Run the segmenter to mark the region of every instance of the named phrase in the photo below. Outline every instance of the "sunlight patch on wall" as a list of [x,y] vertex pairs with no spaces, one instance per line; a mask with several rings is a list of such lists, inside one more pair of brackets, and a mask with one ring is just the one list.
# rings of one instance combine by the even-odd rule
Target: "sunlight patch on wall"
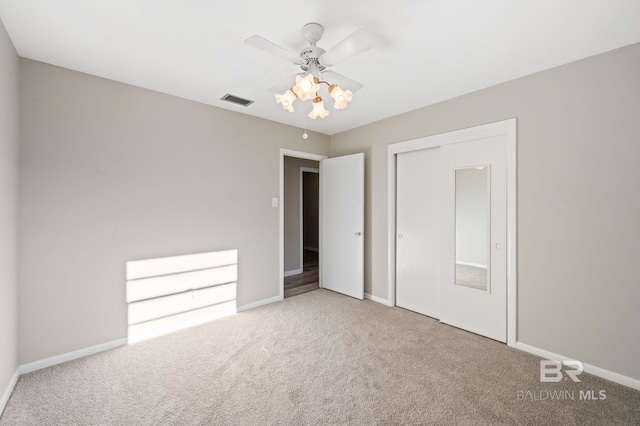
[[128,304],[128,342],[133,343],[196,325],[236,313],[237,258],[237,249],[215,252],[133,261],[126,262],[126,300]]

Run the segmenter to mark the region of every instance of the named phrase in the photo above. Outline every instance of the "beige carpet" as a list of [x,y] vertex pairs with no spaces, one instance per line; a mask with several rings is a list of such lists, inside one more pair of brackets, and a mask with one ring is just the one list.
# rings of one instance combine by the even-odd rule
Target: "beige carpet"
[[[582,373],[582,382],[540,383],[537,357],[407,311],[367,301],[360,301],[323,290],[317,290],[277,303],[154,340],[120,348],[22,376],[0,420],[0,425],[307,425],[312,424],[353,425],[435,424],[439,425],[528,424],[609,425],[640,424],[640,392]],[[564,390],[575,393],[575,400],[517,400],[518,390],[544,396],[541,390]],[[578,399],[580,390],[606,391],[606,399],[587,401]]]

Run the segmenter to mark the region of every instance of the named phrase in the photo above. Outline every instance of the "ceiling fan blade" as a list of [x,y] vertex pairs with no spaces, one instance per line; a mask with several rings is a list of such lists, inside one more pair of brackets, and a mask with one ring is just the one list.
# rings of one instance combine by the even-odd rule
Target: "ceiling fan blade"
[[301,57],[281,47],[262,37],[257,35],[254,35],[245,40],[245,43],[251,46],[273,55],[277,56],[290,62],[299,65],[305,64]]
[[345,90],[349,89],[354,93],[360,89],[364,86],[362,83],[358,82],[333,71],[325,71],[321,74],[323,75],[323,79],[327,81],[328,83],[336,85]]
[[323,54],[320,58],[321,63],[326,66],[331,66],[357,55],[374,47],[375,43],[373,36],[366,29],[359,29]]
[[300,74],[295,74],[282,81],[269,89],[267,90],[270,92],[280,94],[284,93],[288,89],[293,87],[296,83],[296,75],[304,76],[304,73],[298,73]]

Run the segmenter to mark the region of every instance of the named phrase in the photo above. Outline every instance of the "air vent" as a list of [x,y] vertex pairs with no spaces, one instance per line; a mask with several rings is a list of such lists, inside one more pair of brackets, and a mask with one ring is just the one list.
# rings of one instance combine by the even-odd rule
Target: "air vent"
[[229,94],[225,94],[221,99],[221,100],[233,103],[247,107],[248,106],[254,102],[255,101],[245,99]]

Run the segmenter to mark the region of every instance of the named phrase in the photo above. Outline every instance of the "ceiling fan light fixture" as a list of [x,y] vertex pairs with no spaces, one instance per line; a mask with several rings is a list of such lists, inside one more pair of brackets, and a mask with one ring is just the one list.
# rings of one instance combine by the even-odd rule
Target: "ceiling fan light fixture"
[[331,85],[328,90],[331,96],[335,101],[333,108],[337,109],[342,109],[346,108],[347,104],[352,100],[353,96],[352,92],[348,88],[346,91],[342,89],[336,85]]
[[[348,103],[352,100],[354,92],[362,88],[362,84],[347,78],[335,72],[325,69],[368,50],[374,47],[374,38],[364,29],[359,29],[328,50],[323,49],[317,45],[323,34],[324,30],[323,26],[312,21],[303,27],[302,32],[309,45],[295,54],[258,35],[254,35],[245,40],[246,44],[279,57],[299,66],[303,72],[295,75],[295,83],[291,83],[292,77],[270,90],[277,92],[289,87],[284,93],[276,95],[276,101],[287,111],[294,112],[293,104],[296,99],[303,101],[312,100],[313,110],[307,115],[313,119],[326,117],[330,114],[324,107],[323,101],[320,95],[320,85],[326,85],[330,95],[334,100],[334,109],[345,109]],[[352,90],[345,90],[336,83],[349,87]]]
[[314,99],[319,89],[319,80],[310,73],[307,73],[304,77],[296,76],[296,84],[293,88],[293,90],[300,100],[304,101]]
[[329,115],[329,111],[324,108],[324,106],[323,101],[321,97],[317,97],[313,99],[313,110],[307,115],[314,120],[319,117],[324,118]]
[[275,96],[276,102],[281,104],[284,109],[290,112],[294,112],[293,103],[296,99],[296,95],[291,88],[281,95],[277,93]]

